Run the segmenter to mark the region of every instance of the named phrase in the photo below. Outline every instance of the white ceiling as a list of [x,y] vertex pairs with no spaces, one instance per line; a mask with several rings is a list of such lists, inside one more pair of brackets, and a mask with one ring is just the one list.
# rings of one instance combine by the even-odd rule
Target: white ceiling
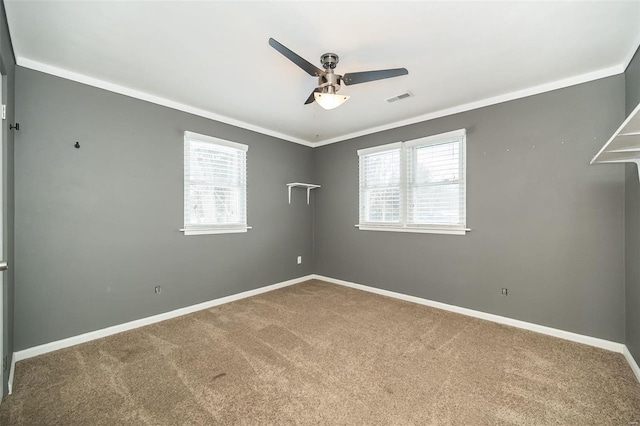
[[[4,0],[17,64],[212,118],[307,145],[320,145],[380,130],[566,86],[623,72],[640,41],[640,1],[556,2],[368,2],[184,2],[86,2],[70,1],[31,2]],[[316,104],[302,105],[318,82],[268,45],[270,36],[319,67],[319,56],[328,51],[340,55],[337,73],[404,67],[410,71],[408,76],[344,87],[340,91],[352,98],[338,109],[325,111]],[[388,104],[384,99],[409,90],[414,97]]]

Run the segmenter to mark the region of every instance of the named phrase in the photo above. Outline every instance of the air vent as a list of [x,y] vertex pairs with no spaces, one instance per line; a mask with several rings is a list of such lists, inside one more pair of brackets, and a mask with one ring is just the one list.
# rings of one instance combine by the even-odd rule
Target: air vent
[[390,103],[400,100],[408,98],[414,96],[409,92],[405,92],[400,94],[386,99],[386,101]]

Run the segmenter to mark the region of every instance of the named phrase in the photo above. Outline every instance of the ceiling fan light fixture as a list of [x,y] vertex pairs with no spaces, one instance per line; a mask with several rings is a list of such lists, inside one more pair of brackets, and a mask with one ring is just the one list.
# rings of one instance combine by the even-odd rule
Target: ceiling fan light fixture
[[336,108],[341,105],[348,100],[350,96],[328,93],[320,93],[316,92],[314,95],[315,101],[324,109],[328,110]]
[[268,44],[311,76],[318,78],[318,85],[304,103],[306,105],[313,103],[315,101],[323,108],[328,110],[336,108],[348,100],[350,96],[340,95],[336,94],[342,84],[347,85],[357,84],[386,79],[408,74],[407,69],[403,68],[376,70],[343,74],[342,75],[336,74],[334,70],[339,61],[339,56],[334,53],[326,53],[321,56],[321,60],[324,70],[323,70],[312,64],[271,37]]

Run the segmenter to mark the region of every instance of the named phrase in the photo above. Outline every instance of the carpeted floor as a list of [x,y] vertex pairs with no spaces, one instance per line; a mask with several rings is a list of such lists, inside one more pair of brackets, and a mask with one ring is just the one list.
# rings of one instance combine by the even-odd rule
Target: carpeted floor
[[496,425],[503,424],[624,425],[640,420],[640,386],[622,355],[542,335],[318,281],[311,281],[19,362],[15,372],[14,393],[0,405],[0,424],[56,425],[301,424],[343,424]]

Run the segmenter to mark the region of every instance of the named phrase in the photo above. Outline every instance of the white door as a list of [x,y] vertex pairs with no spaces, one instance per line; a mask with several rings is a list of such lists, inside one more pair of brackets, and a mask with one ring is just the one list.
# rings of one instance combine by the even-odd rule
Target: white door
[[[4,137],[5,120],[1,120],[2,126],[0,126],[0,356],[2,368],[0,368],[2,374],[0,377],[4,376],[4,337],[4,291],[5,291],[3,282],[4,274],[2,271],[6,270],[6,262],[4,262],[3,237],[4,233],[4,209],[5,201],[4,197],[3,160],[3,153],[5,144]],[[5,78],[1,75],[0,84],[0,103],[2,103],[2,88]],[[4,391],[3,380],[0,383],[0,402],[4,395]]]

